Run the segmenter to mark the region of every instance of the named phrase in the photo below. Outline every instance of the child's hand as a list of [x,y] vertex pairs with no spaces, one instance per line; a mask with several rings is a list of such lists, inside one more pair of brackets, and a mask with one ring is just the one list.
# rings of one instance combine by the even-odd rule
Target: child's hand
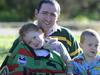
[[44,48],[51,49],[54,44],[57,40],[58,39],[49,38],[45,38],[45,41]]

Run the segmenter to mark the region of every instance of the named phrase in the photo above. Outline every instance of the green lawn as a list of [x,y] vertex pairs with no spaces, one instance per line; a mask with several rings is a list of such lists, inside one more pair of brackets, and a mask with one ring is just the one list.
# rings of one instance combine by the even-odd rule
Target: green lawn
[[16,36],[12,35],[13,36],[9,35],[5,36],[6,35],[0,35],[0,66],[2,62],[7,54],[9,50],[12,45],[13,41],[15,40]]

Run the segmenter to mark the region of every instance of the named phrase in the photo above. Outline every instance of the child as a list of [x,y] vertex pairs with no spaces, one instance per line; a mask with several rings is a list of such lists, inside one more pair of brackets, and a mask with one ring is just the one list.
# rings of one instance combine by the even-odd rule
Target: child
[[60,74],[61,75],[65,75],[64,70],[65,72],[65,66],[64,62],[58,54],[52,50],[50,50],[43,48],[44,42],[44,34],[42,30],[33,24],[30,23],[25,25],[20,29],[19,33],[20,35],[20,39],[23,41],[19,42],[19,43],[13,51],[11,55],[12,56],[9,56],[6,66],[8,67],[9,71],[9,75],[41,75],[39,74],[43,75],[56,74],[56,75]]
[[80,43],[79,44],[82,49],[83,49],[83,53],[76,57],[71,61],[70,61],[69,65],[70,63],[70,67],[67,69],[69,69],[67,73],[67,74],[72,75],[100,75],[100,57],[98,54],[97,56],[98,50],[98,49],[100,41],[99,38],[100,40],[99,34],[95,31],[91,29],[86,29],[86,30],[82,32],[80,39]]

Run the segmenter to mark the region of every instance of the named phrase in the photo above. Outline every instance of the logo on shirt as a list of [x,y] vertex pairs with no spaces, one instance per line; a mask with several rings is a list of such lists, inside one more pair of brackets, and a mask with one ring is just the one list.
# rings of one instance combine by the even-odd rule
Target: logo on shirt
[[21,64],[26,64],[26,57],[22,55],[19,55],[18,58],[18,63]]

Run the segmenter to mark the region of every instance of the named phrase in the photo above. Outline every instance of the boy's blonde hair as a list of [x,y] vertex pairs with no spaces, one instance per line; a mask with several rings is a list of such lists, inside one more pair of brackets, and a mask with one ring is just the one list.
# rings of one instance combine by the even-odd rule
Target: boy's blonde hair
[[80,43],[83,43],[85,39],[86,36],[93,36],[96,37],[100,42],[99,38],[100,38],[99,34],[94,30],[92,29],[85,29],[87,30],[83,31],[80,37]]
[[26,33],[30,31],[34,31],[37,32],[35,31],[43,33],[42,29],[39,28],[39,27],[32,23],[27,23],[29,24],[25,24],[20,28],[19,33],[20,37],[26,36],[25,35]]

